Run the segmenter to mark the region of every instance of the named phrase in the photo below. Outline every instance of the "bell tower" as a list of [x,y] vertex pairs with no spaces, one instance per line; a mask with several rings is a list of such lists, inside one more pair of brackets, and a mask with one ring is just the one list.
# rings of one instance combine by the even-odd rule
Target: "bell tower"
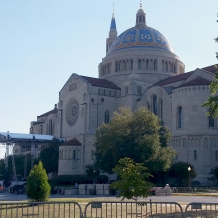
[[114,8],[113,11],[111,22],[109,34],[109,36],[106,40],[106,54],[110,48],[110,47],[114,41],[117,37],[117,33],[116,24],[114,13]]

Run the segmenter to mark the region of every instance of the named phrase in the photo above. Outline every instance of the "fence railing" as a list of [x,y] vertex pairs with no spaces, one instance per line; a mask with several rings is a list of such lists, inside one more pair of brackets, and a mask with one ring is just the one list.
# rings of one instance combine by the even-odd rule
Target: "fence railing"
[[211,195],[215,195],[217,194],[218,196],[218,187],[171,187],[173,193],[176,194],[180,194],[184,193],[194,195],[200,195],[204,194]]
[[200,217],[204,217],[213,218],[218,217],[218,203],[191,203],[186,206],[184,214],[184,218]]
[[100,217],[109,218],[107,217],[114,218],[131,218],[136,217],[140,218],[153,217],[170,217],[181,218],[183,214],[183,212],[182,208],[178,203],[172,202],[165,203],[161,202],[91,202],[86,205],[84,213],[84,218],[90,217],[88,218]]
[[21,218],[25,217],[38,218],[159,218],[163,217],[186,218],[203,217],[207,218],[218,217],[218,203],[191,203],[186,206],[175,202],[147,202],[143,201],[135,202],[122,202],[124,201],[116,202],[92,202],[85,204],[79,204],[75,202],[54,202],[56,203],[48,202],[41,202],[37,203],[33,202],[27,203],[16,202],[6,203],[0,203],[0,218]]
[[34,203],[36,202],[25,203],[17,202],[15,203],[0,203],[0,218],[21,218],[25,217],[30,218],[28,217],[37,218],[66,218],[64,217],[81,218],[82,216],[82,211],[81,207],[78,203],[74,202],[59,202],[55,203],[45,202],[40,202]]

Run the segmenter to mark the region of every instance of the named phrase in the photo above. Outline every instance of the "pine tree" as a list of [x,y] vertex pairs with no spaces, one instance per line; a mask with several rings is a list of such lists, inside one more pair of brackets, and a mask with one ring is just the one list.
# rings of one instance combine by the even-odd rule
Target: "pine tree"
[[30,199],[38,202],[45,201],[47,200],[50,194],[51,188],[48,182],[48,177],[41,161],[40,160],[39,164],[34,166],[29,175],[27,179],[27,197],[30,198]]

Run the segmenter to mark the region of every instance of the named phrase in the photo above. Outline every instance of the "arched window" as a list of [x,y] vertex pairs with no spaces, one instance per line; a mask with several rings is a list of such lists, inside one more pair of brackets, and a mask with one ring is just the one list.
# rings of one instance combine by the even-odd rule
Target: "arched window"
[[121,62],[120,60],[119,65],[118,71],[121,71]]
[[[214,120],[213,116],[209,115],[211,116],[208,117],[209,127],[214,128],[215,126],[215,118]],[[211,112],[211,110],[209,107],[209,112]]]
[[156,116],[157,114],[157,96],[155,95],[153,95],[152,102],[152,106],[153,112]]
[[156,70],[156,60],[154,60],[154,70]]
[[133,60],[130,60],[130,70],[133,70]]
[[145,105],[148,110],[150,110],[150,105],[148,101],[147,101]]
[[142,16],[140,14],[139,18],[139,22],[142,22]]
[[168,73],[168,63],[166,61],[166,70]]
[[143,23],[145,23],[145,16],[143,16]]
[[104,120],[105,123],[109,123],[109,111],[107,111],[109,110],[105,111],[105,115]]
[[65,150],[65,160],[67,160],[67,156],[68,152],[69,151]]
[[69,154],[69,158],[71,161],[72,157],[72,150],[70,148]]
[[197,152],[198,151],[194,150],[194,160],[197,160]]
[[49,126],[48,129],[49,133],[47,134],[52,135],[53,133],[53,129],[52,120],[50,118],[49,122]]
[[118,72],[118,61],[116,61],[115,72]]
[[146,63],[146,69],[149,69],[149,60],[147,58]]
[[76,159],[76,150],[73,150],[73,159]]
[[141,59],[139,59],[138,62],[138,70],[141,70]]
[[163,100],[161,99],[159,99],[158,106],[158,114],[160,119],[162,120],[163,118]]
[[183,111],[181,106],[179,106],[178,109],[178,128],[181,129],[183,128]]

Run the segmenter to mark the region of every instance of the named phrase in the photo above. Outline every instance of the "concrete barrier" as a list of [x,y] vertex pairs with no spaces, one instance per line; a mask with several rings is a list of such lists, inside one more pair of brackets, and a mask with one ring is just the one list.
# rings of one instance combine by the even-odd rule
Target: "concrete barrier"
[[99,195],[103,195],[104,193],[104,185],[102,184],[96,184],[96,194]]
[[79,184],[79,195],[86,195],[87,193],[87,185],[85,184]]

